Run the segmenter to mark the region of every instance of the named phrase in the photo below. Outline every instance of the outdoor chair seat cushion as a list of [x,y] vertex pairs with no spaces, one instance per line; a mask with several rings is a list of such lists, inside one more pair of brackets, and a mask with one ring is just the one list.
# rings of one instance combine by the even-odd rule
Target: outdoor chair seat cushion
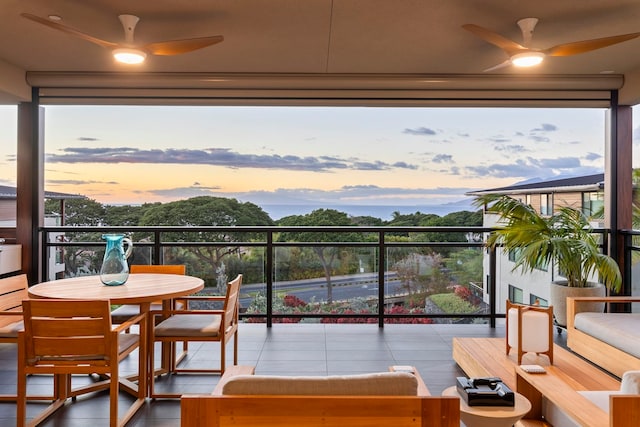
[[[111,315],[114,320],[114,323],[124,322],[125,320],[136,316],[140,313],[139,309],[139,305],[133,304],[124,304],[111,311]],[[150,306],[150,310],[158,311],[163,309],[162,303],[152,303]],[[179,302],[176,302],[176,309],[179,310],[183,309],[183,304]]]
[[220,315],[210,314],[176,314],[164,320],[157,325],[154,330],[155,337],[173,337],[177,336],[194,337],[202,336],[213,337],[218,336],[222,318]]
[[118,335],[118,349],[120,353],[125,351],[133,346],[137,346],[141,337],[137,334],[131,333],[122,333]]
[[18,332],[24,328],[23,320],[20,320],[13,323],[0,327],[0,338],[17,338]]
[[640,317],[640,313],[609,313],[587,312],[580,312],[575,315],[575,328],[589,335],[618,349],[634,356],[640,358]]
[[222,394],[227,395],[328,395],[375,396],[417,396],[418,382],[413,374],[405,372],[382,372],[378,373],[338,376],[285,376],[263,375],[239,375],[232,378],[225,384],[222,390]]

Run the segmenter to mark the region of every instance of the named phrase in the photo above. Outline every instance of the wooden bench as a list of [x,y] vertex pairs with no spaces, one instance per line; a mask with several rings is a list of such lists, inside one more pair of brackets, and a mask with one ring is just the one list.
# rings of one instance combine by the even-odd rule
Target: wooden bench
[[[0,343],[9,343],[17,345],[18,335],[18,331],[23,330],[22,313],[22,301],[28,299],[28,282],[26,274],[11,276],[0,279]],[[17,401],[17,394],[4,394],[0,396],[0,401]],[[30,395],[26,398],[30,400],[52,400],[54,396],[34,396]]]
[[524,371],[517,364],[516,355],[506,355],[505,338],[453,338],[453,358],[469,377],[500,376],[508,386],[527,397],[532,404],[532,410],[525,417],[520,425],[532,425],[543,421],[543,400],[545,399],[581,426],[586,427],[601,427],[605,426],[628,427],[640,425],[638,415],[640,411],[640,396],[614,396],[610,398],[611,409],[609,415],[578,391],[609,391],[620,390],[620,381],[590,363],[559,346],[554,344],[554,364],[550,365],[547,357],[528,354],[523,357],[522,364],[537,364],[545,366],[548,374],[531,374]]
[[181,427],[243,426],[248,427],[270,426],[289,427],[325,426],[340,427],[347,425],[352,426],[385,426],[404,427],[415,426],[460,427],[460,398],[453,397],[431,396],[419,375],[415,372],[418,381],[417,396],[339,395],[228,395],[223,394],[224,385],[238,375],[253,375],[253,367],[234,366],[227,369],[211,395],[183,395],[181,399]]

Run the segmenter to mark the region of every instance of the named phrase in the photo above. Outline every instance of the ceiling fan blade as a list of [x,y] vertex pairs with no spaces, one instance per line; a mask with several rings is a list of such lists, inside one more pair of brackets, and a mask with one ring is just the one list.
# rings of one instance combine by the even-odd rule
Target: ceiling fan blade
[[464,24],[462,27],[488,42],[495,45],[504,50],[511,56],[518,51],[525,50],[527,49],[525,47],[492,31],[476,25],[474,24]]
[[223,41],[224,37],[220,35],[215,36],[178,40],[150,43],[141,48],[155,55],[176,55],[186,53],[212,45]]
[[510,59],[508,59],[503,62],[487,69],[483,70],[483,72],[488,72],[503,68],[508,66],[512,65],[512,64]]
[[542,52],[550,56],[567,56],[579,54],[595,50],[619,43],[636,38],[640,36],[640,32],[633,33],[608,37],[562,44],[543,50]]
[[56,22],[27,13],[22,13],[21,16],[25,18],[52,28],[66,33],[101,46],[108,48],[114,48],[118,46],[117,43],[114,43],[97,38]]

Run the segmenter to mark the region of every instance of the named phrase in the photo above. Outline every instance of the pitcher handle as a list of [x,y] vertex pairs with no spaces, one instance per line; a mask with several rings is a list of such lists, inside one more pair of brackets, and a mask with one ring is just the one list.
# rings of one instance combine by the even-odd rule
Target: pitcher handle
[[124,237],[123,240],[123,244],[125,244],[127,245],[127,249],[124,255],[126,260],[131,254],[133,249],[133,243],[131,239],[126,237]]

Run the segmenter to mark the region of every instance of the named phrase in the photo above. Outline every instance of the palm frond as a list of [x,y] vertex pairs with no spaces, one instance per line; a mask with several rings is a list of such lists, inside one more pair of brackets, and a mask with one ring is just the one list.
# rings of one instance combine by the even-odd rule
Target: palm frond
[[477,206],[485,206],[487,212],[499,215],[498,225],[487,237],[486,245],[493,248],[500,246],[508,251],[517,250],[514,268],[530,272],[555,262],[559,270],[567,279],[570,286],[580,287],[585,286],[592,275],[598,274],[601,281],[611,289],[618,290],[621,285],[621,277],[618,265],[612,258],[600,252],[599,244],[587,217],[579,210],[569,207],[560,207],[554,215],[544,216],[537,213],[532,207],[506,195],[482,195],[473,202]]

